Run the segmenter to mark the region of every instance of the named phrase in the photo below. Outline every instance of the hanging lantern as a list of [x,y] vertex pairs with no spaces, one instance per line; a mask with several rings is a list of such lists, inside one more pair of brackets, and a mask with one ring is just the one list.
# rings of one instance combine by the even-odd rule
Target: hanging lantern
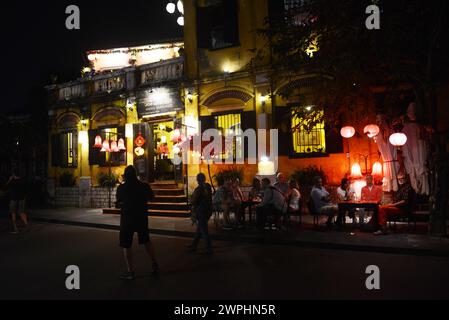
[[118,147],[117,140],[116,142],[115,140],[111,142],[111,152],[116,153],[120,151]]
[[378,177],[382,177],[383,175],[383,167],[381,163],[379,162],[375,162],[373,165],[372,174],[373,176]]
[[400,147],[404,146],[407,142],[407,137],[405,134],[401,133],[395,133],[390,136],[389,140],[392,145],[396,147]]
[[352,138],[355,134],[355,128],[351,126],[345,126],[347,127],[343,127],[340,132],[342,137],[347,138],[347,139]]
[[354,178],[362,178],[363,176],[361,171],[361,167],[359,163],[356,163],[352,165],[351,170],[351,177]]
[[180,147],[178,146],[174,146],[173,151],[174,154],[176,155],[180,153],[181,151]]
[[134,151],[136,155],[136,156],[140,157],[144,155],[145,154],[145,150],[141,147],[137,147],[137,149],[136,147]]
[[99,135],[98,134],[95,138],[95,143],[93,147],[94,148],[102,148],[103,146],[102,137]]
[[134,142],[137,147],[143,147],[146,141],[145,140],[141,134],[139,132],[139,134],[136,138]]
[[181,133],[179,129],[175,129],[172,136],[172,141],[176,143],[180,141],[181,135]]
[[167,12],[171,14],[173,14],[174,13],[176,9],[176,5],[171,1],[167,4],[166,8]]
[[182,1],[180,0],[178,0],[177,4],[177,8],[180,13],[183,14],[184,14],[184,6]]
[[367,125],[364,129],[364,133],[371,139],[375,137],[379,134],[380,130],[379,126],[378,126],[374,124],[369,124],[371,125]]
[[109,142],[108,140],[104,140],[102,146],[102,150],[101,148],[100,152],[111,152],[111,151],[110,147]]
[[120,138],[118,142],[118,149],[121,151],[126,151],[125,143],[123,138]]

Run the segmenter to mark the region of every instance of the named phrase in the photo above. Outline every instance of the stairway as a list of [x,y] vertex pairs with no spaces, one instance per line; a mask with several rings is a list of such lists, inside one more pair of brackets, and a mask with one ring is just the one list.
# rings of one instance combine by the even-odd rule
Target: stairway
[[[154,200],[148,203],[148,212],[149,216],[165,217],[188,218],[190,215],[190,210],[184,190],[179,188],[177,184],[168,182],[163,182],[159,183],[152,183],[151,187],[155,195]],[[111,208],[113,209],[103,209],[103,214],[121,214],[119,209]]]
[[150,216],[175,217],[181,217],[185,218],[190,216],[190,210],[187,202],[187,198],[183,189],[179,189],[177,184],[171,183],[152,183],[151,186],[155,195],[155,199],[148,204],[149,209],[148,211]]

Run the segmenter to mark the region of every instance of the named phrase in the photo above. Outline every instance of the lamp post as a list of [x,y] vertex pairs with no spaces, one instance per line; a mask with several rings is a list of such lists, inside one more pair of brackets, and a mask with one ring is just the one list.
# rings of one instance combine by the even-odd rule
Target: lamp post
[[346,155],[347,155],[349,171],[351,171],[350,151],[350,147],[349,140],[351,138],[355,135],[356,131],[354,127],[350,126],[346,126],[342,128],[340,132],[341,136],[346,139],[347,143],[347,151]]
[[[122,135],[118,133],[107,131],[104,141],[100,135],[96,135],[94,148],[101,149],[99,151],[109,155],[108,163],[109,165],[109,172],[108,195],[108,200],[109,208],[113,207],[112,206],[111,196],[112,190],[111,192],[112,186],[112,178],[111,180],[112,174],[112,154],[116,154],[121,152],[126,151],[125,140],[126,138],[121,137]],[[119,141],[111,139],[111,136],[115,136]]]

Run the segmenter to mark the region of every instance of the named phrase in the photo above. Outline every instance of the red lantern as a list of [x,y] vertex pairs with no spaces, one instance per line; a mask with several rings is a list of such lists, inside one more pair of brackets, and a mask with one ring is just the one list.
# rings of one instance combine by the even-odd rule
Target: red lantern
[[380,130],[380,129],[377,125],[373,124],[369,124],[371,125],[367,125],[364,129],[364,132],[370,139],[375,137],[379,134]]
[[111,151],[110,147],[109,142],[108,140],[104,140],[102,146],[102,150],[101,148],[100,152],[111,152]]
[[343,127],[340,132],[342,137],[347,138],[347,139],[352,138],[355,134],[355,128],[351,126],[345,126],[347,127]]
[[97,135],[95,138],[95,143],[93,147],[96,148],[102,148],[103,144],[102,146],[102,139],[100,135]]
[[124,151],[126,150],[125,143],[123,138],[121,138],[120,140],[119,138],[118,144],[118,148],[120,151]]
[[142,147],[144,146],[146,141],[145,140],[140,133],[136,138],[134,144],[138,147]]
[[390,136],[389,140],[392,145],[396,147],[400,147],[404,146],[407,142],[407,137],[405,134],[401,133],[395,133]]

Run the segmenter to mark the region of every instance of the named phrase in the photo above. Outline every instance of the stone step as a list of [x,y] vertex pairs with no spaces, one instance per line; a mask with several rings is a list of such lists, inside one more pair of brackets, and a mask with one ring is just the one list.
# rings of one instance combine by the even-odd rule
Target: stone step
[[179,189],[179,186],[176,184],[155,183],[151,183],[150,185],[152,189]]
[[153,191],[156,196],[161,196],[159,195],[166,196],[180,196],[185,195],[184,192],[184,190],[182,189],[176,188],[178,189],[153,189]]
[[[186,210],[148,210],[148,216],[163,217],[186,218],[190,217],[190,211]],[[107,209],[103,209],[103,214],[107,214],[120,215],[121,211],[120,209],[112,208],[105,208]]]
[[187,202],[181,203],[160,202],[159,202],[151,202],[148,204],[148,208],[151,210],[175,210],[175,211],[179,210],[183,210],[188,211],[189,209]]
[[179,196],[173,195],[156,195],[153,202],[158,202],[183,203],[187,203],[187,197],[184,195],[177,195]]

